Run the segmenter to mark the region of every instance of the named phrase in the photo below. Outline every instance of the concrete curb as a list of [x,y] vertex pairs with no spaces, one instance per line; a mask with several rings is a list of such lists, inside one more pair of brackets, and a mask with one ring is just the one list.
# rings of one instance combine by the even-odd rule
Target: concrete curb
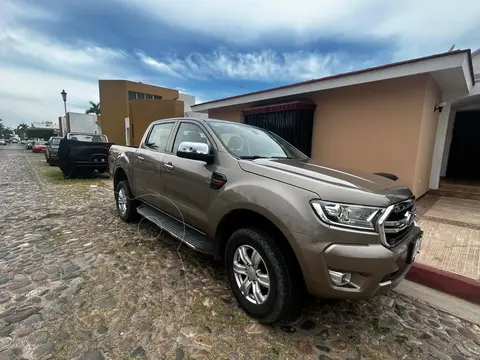
[[466,300],[476,304],[480,304],[480,281],[476,281],[472,279],[442,270],[418,263],[414,263],[409,271],[406,275],[406,279],[440,291]]

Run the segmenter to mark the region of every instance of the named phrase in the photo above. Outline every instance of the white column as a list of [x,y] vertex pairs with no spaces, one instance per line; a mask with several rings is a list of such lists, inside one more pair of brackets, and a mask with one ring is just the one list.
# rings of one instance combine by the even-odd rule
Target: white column
[[430,179],[430,189],[436,189],[439,187],[440,175],[442,164],[442,160],[444,152],[445,145],[449,122],[450,117],[451,103],[452,102],[448,101],[439,116],[437,128],[435,144],[432,162],[431,172]]

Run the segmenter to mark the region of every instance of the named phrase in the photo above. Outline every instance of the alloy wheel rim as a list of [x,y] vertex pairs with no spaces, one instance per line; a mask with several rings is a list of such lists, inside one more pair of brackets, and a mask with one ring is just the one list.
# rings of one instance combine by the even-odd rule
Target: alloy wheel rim
[[119,190],[117,199],[118,207],[120,211],[120,212],[123,216],[126,212],[127,210],[127,200],[125,192],[125,191],[123,188]]
[[248,245],[241,245],[235,252],[232,265],[237,286],[245,298],[252,303],[259,305],[264,303],[268,298],[270,291],[270,280],[269,273],[264,260],[258,251]]

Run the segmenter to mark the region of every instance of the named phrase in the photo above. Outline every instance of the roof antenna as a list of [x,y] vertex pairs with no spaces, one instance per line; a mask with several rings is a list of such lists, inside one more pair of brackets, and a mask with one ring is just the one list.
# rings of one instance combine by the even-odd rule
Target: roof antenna
[[455,44],[453,44],[448,51],[448,52],[452,52],[454,50],[455,46]]

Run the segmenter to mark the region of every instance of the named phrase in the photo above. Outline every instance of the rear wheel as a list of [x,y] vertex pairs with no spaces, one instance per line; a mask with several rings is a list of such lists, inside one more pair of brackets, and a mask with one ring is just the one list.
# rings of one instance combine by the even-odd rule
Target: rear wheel
[[115,190],[115,196],[117,212],[119,216],[123,221],[128,222],[134,221],[138,215],[136,210],[138,203],[135,199],[134,201],[128,182],[124,180],[118,183]]
[[228,280],[236,299],[246,312],[263,323],[270,323],[281,320],[285,320],[296,314],[299,307],[301,292],[301,279],[297,279],[292,270],[288,265],[285,257],[269,233],[256,228],[243,228],[234,232],[228,241],[226,248],[225,260]]

